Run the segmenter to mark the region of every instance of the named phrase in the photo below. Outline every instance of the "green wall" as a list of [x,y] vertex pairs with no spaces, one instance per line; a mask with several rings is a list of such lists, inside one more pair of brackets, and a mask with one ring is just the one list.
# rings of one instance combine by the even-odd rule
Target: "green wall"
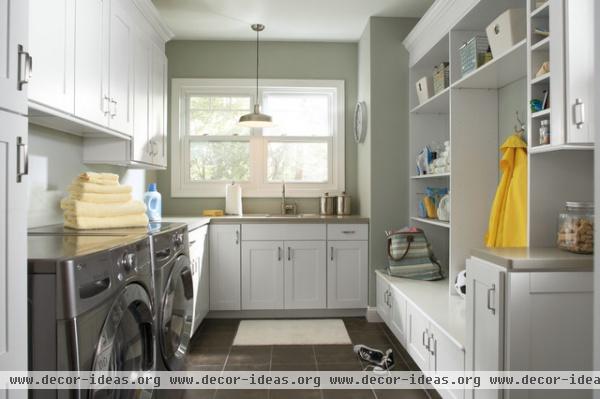
[[405,159],[408,155],[408,53],[401,43],[416,23],[418,19],[408,18],[371,17],[368,25],[359,43],[359,100],[367,102],[369,109],[369,131],[368,138],[359,148],[359,191],[361,199],[361,212],[370,217],[370,249],[369,253],[370,275],[369,304],[374,307],[376,300],[374,270],[384,268],[387,261],[385,231],[403,227],[408,217],[408,163]]
[[[346,165],[346,190],[353,198],[354,213],[359,211],[357,180],[357,148],[353,140],[352,127],[353,112],[357,97],[358,59],[357,55],[358,47],[356,43],[277,42],[263,42],[261,46],[261,77],[268,79],[332,79],[345,81],[346,147],[345,151]],[[255,42],[207,41],[173,41],[167,43],[166,52],[169,62],[169,83],[171,78],[253,78],[255,74]],[[170,194],[170,169],[158,173],[159,189],[163,195],[164,213],[168,215],[195,215],[208,208],[224,209],[224,198],[172,198]],[[243,201],[244,213],[279,213],[279,198],[250,198]],[[292,199],[298,203],[299,212],[318,212],[318,199],[314,199]],[[171,95],[169,86],[169,105]],[[169,131],[172,123],[169,119]],[[169,166],[172,161],[169,156]]]

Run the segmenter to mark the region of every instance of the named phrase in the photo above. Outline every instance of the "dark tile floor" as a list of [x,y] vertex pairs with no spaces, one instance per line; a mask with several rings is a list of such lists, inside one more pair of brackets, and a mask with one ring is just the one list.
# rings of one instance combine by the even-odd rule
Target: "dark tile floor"
[[[187,359],[188,370],[209,371],[270,371],[317,371],[321,370],[342,371],[360,371],[364,366],[353,352],[352,345],[278,346],[236,346],[232,345],[240,320],[226,319],[206,319],[191,340],[190,349]],[[435,399],[439,397],[436,392],[428,392],[421,390],[384,390],[378,391],[366,390],[198,390],[188,390],[183,394],[184,399],[222,399],[226,398],[247,399],[276,399],[280,398],[291,399],[392,399]],[[363,318],[345,318],[344,322],[353,344],[361,343],[382,350],[393,348],[396,356],[396,370],[419,370],[411,358],[383,323],[369,323]]]

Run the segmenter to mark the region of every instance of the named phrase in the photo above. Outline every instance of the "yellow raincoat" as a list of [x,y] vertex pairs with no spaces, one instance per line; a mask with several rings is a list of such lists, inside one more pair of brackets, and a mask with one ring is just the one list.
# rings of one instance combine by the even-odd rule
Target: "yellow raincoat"
[[527,144],[516,134],[509,137],[500,148],[503,154],[500,164],[500,168],[503,172],[491,210],[488,230],[485,237],[485,243],[487,247],[527,247]]

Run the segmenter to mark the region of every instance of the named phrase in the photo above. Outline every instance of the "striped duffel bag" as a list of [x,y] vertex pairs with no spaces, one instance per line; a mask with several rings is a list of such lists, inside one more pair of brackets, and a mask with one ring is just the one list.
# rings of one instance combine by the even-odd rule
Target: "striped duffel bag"
[[439,280],[444,278],[441,266],[435,257],[428,242],[423,230],[416,228],[410,228],[397,231],[390,231],[386,232],[387,239],[388,271],[390,276],[430,281]]

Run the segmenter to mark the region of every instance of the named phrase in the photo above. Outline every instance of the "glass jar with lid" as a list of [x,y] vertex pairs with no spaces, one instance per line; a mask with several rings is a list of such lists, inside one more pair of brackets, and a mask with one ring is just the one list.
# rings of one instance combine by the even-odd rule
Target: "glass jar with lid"
[[540,122],[539,135],[539,144],[542,145],[546,145],[550,144],[550,138],[549,121],[547,120],[543,120]]
[[559,248],[575,253],[586,254],[593,254],[594,232],[594,204],[591,202],[566,202],[565,209],[558,217],[558,229],[557,244]]

